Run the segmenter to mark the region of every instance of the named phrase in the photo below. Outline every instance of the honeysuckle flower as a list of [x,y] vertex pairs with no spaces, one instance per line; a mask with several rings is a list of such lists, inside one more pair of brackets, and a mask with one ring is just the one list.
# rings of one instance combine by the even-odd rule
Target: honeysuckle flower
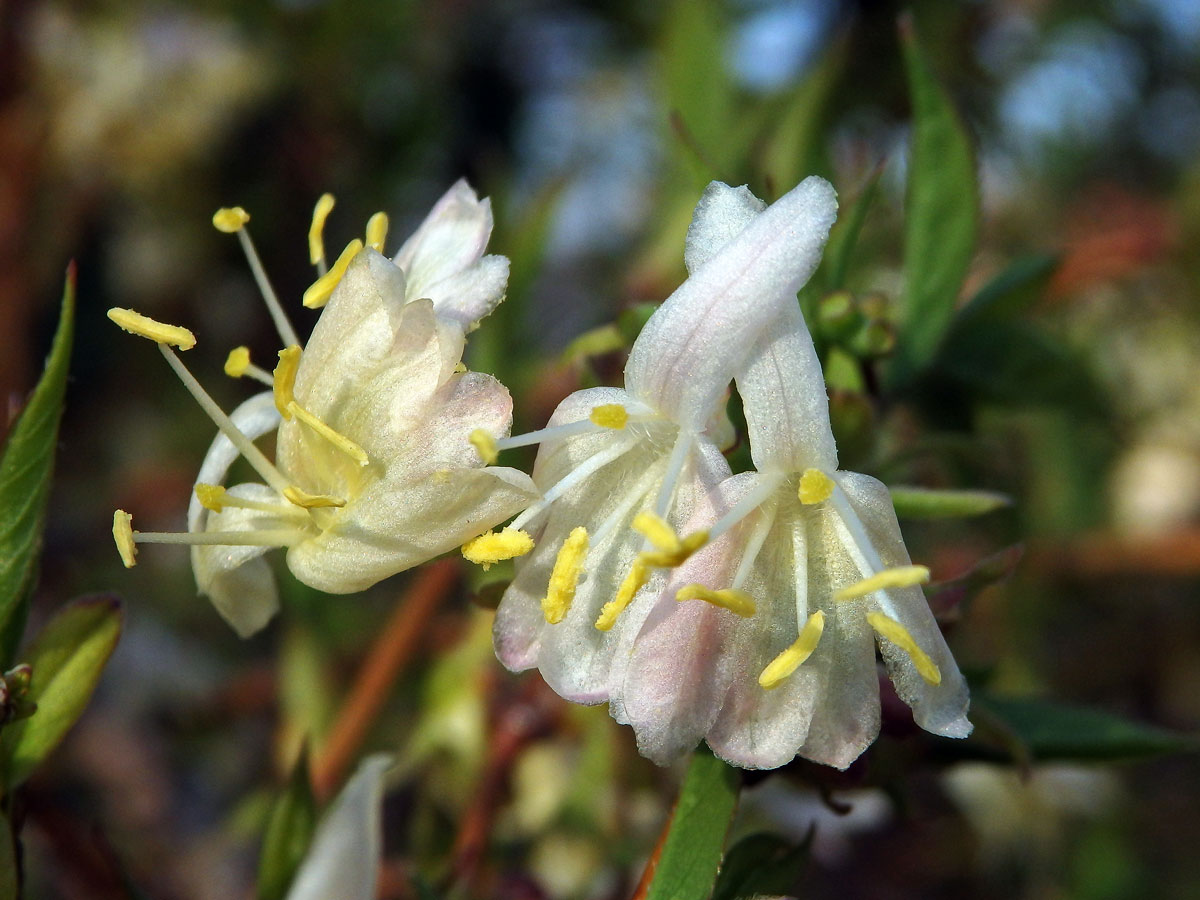
[[[128,565],[136,542],[191,543],[197,585],[242,636],[260,629],[278,609],[274,578],[263,554],[272,547],[287,547],[287,567],[305,584],[330,593],[352,593],[458,546],[513,515],[538,495],[529,476],[510,468],[483,466],[469,438],[475,432],[502,437],[511,426],[511,400],[505,387],[490,376],[465,371],[460,364],[466,330],[498,300],[494,273],[507,267],[488,262],[479,243],[490,229],[490,210],[461,182],[447,195],[406,246],[404,265],[397,265],[372,248],[352,245],[308,293],[325,307],[303,351],[263,273],[243,228],[248,217],[239,210],[221,210],[213,222],[241,237],[286,347],[272,375],[252,365],[244,348],[232,352],[225,372],[259,378],[273,388],[246,401],[227,418],[167,345],[189,348],[195,340],[185,329],[161,325],[124,309],[109,312],[122,327],[157,341],[169,363],[220,429],[201,467],[184,535],[135,533],[123,512],[114,517],[114,533]],[[230,465],[241,454],[264,481],[222,487]],[[271,463],[252,442],[276,428],[276,456]],[[378,216],[368,226],[368,244],[383,245]],[[438,298],[412,298],[412,284],[433,288]],[[323,200],[314,217],[317,244],[328,203]],[[464,253],[451,247],[453,234],[471,243]],[[468,291],[467,300],[447,292],[447,285]]]
[[322,819],[306,855],[297,870],[287,894],[287,900],[375,900],[382,849],[381,814],[385,774],[393,761],[387,755],[373,755],[365,759]]
[[[703,737],[718,756],[743,767],[774,768],[799,755],[844,769],[876,738],[880,720],[875,648],[877,644],[898,694],[912,707],[917,724],[934,733],[955,738],[969,735],[967,688],[918,585],[929,577],[927,568],[911,565],[886,486],[865,475],[839,471],[820,365],[797,304],[793,300],[771,309],[759,306],[760,332],[735,381],[743,402],[755,471],[727,478],[709,498],[711,519],[701,513],[687,528],[708,527],[711,542],[676,569],[634,635],[620,685],[613,688],[613,703],[636,732],[641,753],[662,765],[686,753]],[[731,234],[754,226],[761,214],[728,202],[721,208]]]
[[[625,371],[625,387],[585,389],[565,399],[542,431],[497,442],[496,449],[540,442],[532,478],[544,494],[499,535],[485,536],[463,550],[469,557],[486,561],[502,540],[527,527],[536,539],[535,549],[517,562],[515,578],[503,597],[495,622],[495,648],[503,664],[516,671],[537,666],[548,684],[566,698],[593,703],[609,699],[611,682],[624,660],[620,649],[639,628],[670,568],[682,563],[708,540],[703,528],[679,531],[705,507],[710,492],[730,471],[710,431],[721,419],[727,388],[761,329],[757,308],[791,300],[816,267],[836,210],[836,198],[828,182],[812,177],[767,209],[746,190],[705,192],[688,235],[685,256],[690,276],[652,316],[633,345]],[[728,215],[708,214],[710,205],[753,208],[755,221],[735,235],[727,232]]]

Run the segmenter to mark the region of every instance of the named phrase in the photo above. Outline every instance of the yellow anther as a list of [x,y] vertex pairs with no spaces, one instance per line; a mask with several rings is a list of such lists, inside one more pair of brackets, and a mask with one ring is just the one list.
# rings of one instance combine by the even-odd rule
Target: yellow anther
[[221,486],[199,483],[195,487],[195,493],[198,500],[204,508],[214,512],[221,512],[224,508],[224,501],[226,494],[226,489]]
[[249,348],[245,346],[239,346],[230,351],[224,365],[224,370],[225,374],[231,377],[238,378],[244,375],[251,363],[251,360]]
[[302,300],[303,305],[307,308],[318,308],[323,307],[344,275],[352,260],[363,248],[363,242],[357,238],[350,242],[326,274],[318,278],[304,293]]
[[454,374],[462,374],[467,373],[468,369],[466,365],[460,361],[455,365],[454,370]]
[[294,485],[283,490],[284,497],[290,502],[305,509],[322,508],[340,508],[346,506],[346,500],[328,495],[311,494]]
[[809,658],[816,648],[823,632],[825,617],[824,613],[819,610],[809,616],[796,641],[781,653],[764,668],[758,679],[759,685],[765,689],[772,689],[778,686]]
[[115,307],[108,310],[107,317],[124,330],[130,333],[150,339],[158,343],[175,346],[182,350],[192,349],[196,342],[194,334],[186,328],[162,323],[129,309]]
[[680,565],[707,543],[709,534],[708,530],[701,530],[690,534],[679,540],[677,547],[670,550],[644,551],[638,555],[644,565],[663,568],[672,568]]
[[863,597],[880,590],[904,588],[929,582],[930,572],[926,566],[909,565],[886,569],[867,578],[843,588],[835,593],[834,600],[839,602]]
[[557,554],[550,578],[546,597],[542,601],[542,608],[546,623],[557,624],[564,619],[574,598],[588,548],[589,538],[586,528],[579,526],[572,530]]
[[122,561],[126,568],[132,568],[136,563],[136,547],[131,524],[132,518],[130,514],[123,510],[114,510],[112,533]]
[[381,211],[372,215],[368,221],[366,228],[365,245],[382,254],[388,231],[389,223],[388,216]]
[[278,356],[279,361],[273,373],[273,390],[275,406],[283,418],[291,419],[291,407],[294,403],[294,387],[301,356],[301,347],[294,345],[279,351]]
[[626,426],[629,417],[626,408],[619,404],[603,404],[593,408],[589,416],[591,422],[601,427],[620,430]]
[[658,550],[668,553],[677,552],[681,545],[681,541],[669,524],[659,516],[650,511],[643,511],[634,517],[631,527],[647,538]]
[[370,460],[365,450],[354,441],[338,432],[293,400],[288,406],[288,412],[313,430],[320,436],[348,455],[363,467],[369,465]]
[[324,193],[318,200],[315,206],[308,234],[310,261],[314,266],[324,261],[325,257],[323,238],[323,232],[326,221],[335,204],[335,199],[331,193]]
[[497,443],[495,437],[485,429],[477,428],[470,433],[468,440],[475,448],[483,462],[487,465],[491,465],[496,462],[498,455]]
[[879,612],[868,613],[867,619],[872,628],[881,636],[897,646],[909,656],[921,677],[929,684],[936,686],[941,682],[940,670],[930,657],[921,649],[907,629],[897,621]]
[[530,535],[523,531],[506,528],[499,532],[489,531],[464,544],[461,549],[463,555],[468,561],[481,565],[485,572],[492,564],[527,554],[533,549],[534,543]]
[[822,471],[814,468],[808,468],[803,473],[800,479],[798,491],[798,498],[800,502],[807,505],[819,503],[829,499],[833,492],[835,485],[834,481]]
[[241,230],[250,219],[249,215],[241,206],[229,208],[221,208],[213,215],[212,222],[216,229],[225,233],[235,233]]
[[731,588],[719,590],[713,590],[697,583],[691,583],[684,586],[676,592],[676,601],[681,602],[698,599],[727,610],[741,617],[752,617],[757,609],[752,597],[743,591]]
[[604,605],[595,623],[595,628],[602,631],[608,631],[614,626],[619,616],[632,601],[636,594],[648,581],[652,571],[642,560],[640,553],[631,566],[629,571],[619,587],[615,598]]

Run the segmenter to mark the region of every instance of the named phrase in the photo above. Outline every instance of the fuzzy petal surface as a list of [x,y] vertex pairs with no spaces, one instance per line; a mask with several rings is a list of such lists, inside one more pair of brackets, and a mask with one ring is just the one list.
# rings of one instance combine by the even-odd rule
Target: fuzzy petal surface
[[706,188],[697,204],[688,231],[685,246],[685,265],[690,274],[715,255],[745,228],[753,218],[766,209],[766,203],[754,196],[747,186],[732,187],[719,181],[712,181]]

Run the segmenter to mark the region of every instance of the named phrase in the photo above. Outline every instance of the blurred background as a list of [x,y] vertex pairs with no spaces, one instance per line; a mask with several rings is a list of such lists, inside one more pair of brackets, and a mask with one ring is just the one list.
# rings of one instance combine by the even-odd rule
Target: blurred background
[[[699,190],[714,177],[774,198],[811,172],[825,175],[865,218],[837,296],[810,289],[806,306],[830,384],[842,463],[896,485],[997,490],[1013,505],[973,519],[904,522],[912,557],[931,566],[952,644],[982,698],[1038,697],[1192,735],[1200,724],[1200,122],[1200,5],[1188,0],[986,0],[910,3],[927,59],[973,140],[979,183],[978,237],[960,294],[964,302],[1005,276],[1003,302],[951,334],[916,378],[888,379],[904,285],[905,200],[912,108],[897,29],[900,4],[843,0],[644,2],[219,0],[9,1],[0,10],[0,390],[10,417],[35,382],[55,324],[63,268],[78,260],[78,331],[34,623],[76,595],[115,591],[125,602],[125,632],[88,713],[27,789],[25,845],[30,897],[249,897],[265,815],[307,733],[319,751],[361,666],[420,575],[398,575],[359,598],[325,598],[283,576],[286,612],[261,635],[242,643],[195,592],[185,550],[144,547],[136,570],[123,571],[108,534],[113,508],[130,509],[143,530],[178,530],[212,427],[151,349],[106,322],[114,304],[191,328],[200,339],[187,364],[228,410],[250,390],[220,373],[226,352],[244,342],[261,362],[277,343],[237,244],[209,224],[217,206],[242,204],[268,273],[302,334],[316,321],[298,302],[313,277],[305,240],[314,201],[325,190],[339,198],[325,234],[333,254],[379,209],[392,216],[392,252],[460,175],[495,204],[493,250],[513,258],[508,300],[471,339],[467,361],[510,385],[519,430],[541,426],[560,398],[581,385],[616,381],[646,304],[664,299],[683,278],[683,235]],[[914,733],[906,708],[885,709],[885,737],[845,774],[803,764],[750,779],[734,836],[769,831],[785,854],[816,827],[811,844],[796,855],[803,897],[1185,898],[1200,896],[1200,768],[1193,754],[1108,763],[1161,747],[1135,728],[1126,751],[1022,742],[1008,732],[1002,699],[976,705],[977,738],[955,745]],[[669,811],[678,776],[649,765],[604,710],[569,707],[531,675],[505,673],[490,652],[490,614],[504,571],[481,575],[460,568],[451,589],[404,620],[414,636],[364,747],[392,750],[401,761],[387,805],[385,896],[628,897]]]

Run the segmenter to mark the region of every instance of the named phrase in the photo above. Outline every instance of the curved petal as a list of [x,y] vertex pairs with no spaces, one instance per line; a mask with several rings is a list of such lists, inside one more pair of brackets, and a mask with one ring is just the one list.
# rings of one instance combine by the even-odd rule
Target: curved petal
[[705,189],[695,208],[686,238],[684,258],[687,271],[691,273],[713,256],[746,227],[753,218],[766,209],[766,203],[754,196],[747,186],[733,187],[718,181],[712,181]]
[[504,298],[509,274],[510,264],[507,256],[489,255],[482,258],[468,268],[432,283],[422,294],[433,301],[439,317],[456,322],[463,330],[472,330],[482,318],[490,314]]
[[701,430],[720,396],[747,355],[755,338],[778,314],[782,305],[796,303],[795,294],[815,270],[836,213],[836,195],[828,182],[812,176],[757,216],[692,274],[650,318],[632,348],[625,372],[625,384],[631,394],[688,429]]
[[375,900],[382,849],[381,807],[384,790],[384,776],[393,761],[387,755],[374,755],[366,758],[321,822],[306,856],[297,871],[286,900]]
[[481,258],[491,233],[493,222],[490,200],[486,198],[481,201],[465,179],[460,179],[439,199],[423,222],[396,254],[393,262],[407,274],[409,299],[431,297],[430,288],[438,282],[460,273]]

